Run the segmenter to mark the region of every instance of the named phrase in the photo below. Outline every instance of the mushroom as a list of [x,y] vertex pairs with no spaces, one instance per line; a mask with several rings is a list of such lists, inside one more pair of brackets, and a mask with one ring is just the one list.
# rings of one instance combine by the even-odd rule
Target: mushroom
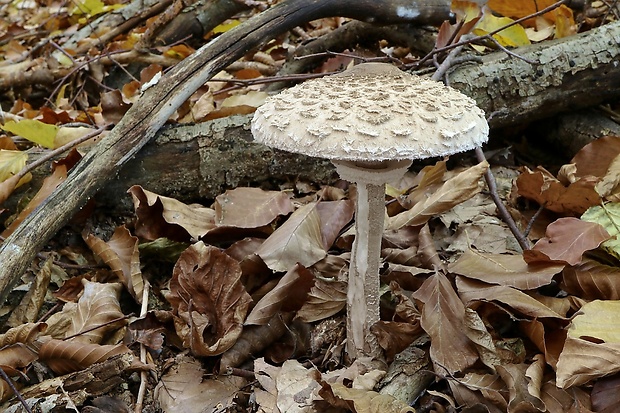
[[351,360],[364,356],[380,358],[382,353],[376,337],[370,331],[370,327],[379,320],[379,275],[381,243],[384,227],[385,205],[385,184],[400,179],[415,159],[448,155],[472,149],[488,140],[488,126],[483,112],[472,99],[455,90],[440,83],[407,73],[387,63],[363,63],[336,75],[308,81],[268,98],[256,111],[252,121],[251,129],[256,141],[282,150],[330,159],[335,166],[340,177],[357,185],[357,202],[355,222],[355,239],[353,244],[348,279],[347,316],[347,354]]

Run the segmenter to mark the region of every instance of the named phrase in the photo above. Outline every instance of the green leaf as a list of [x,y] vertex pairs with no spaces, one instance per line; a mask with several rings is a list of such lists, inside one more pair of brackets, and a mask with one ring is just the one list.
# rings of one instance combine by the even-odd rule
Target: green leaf
[[1,128],[16,135],[18,135],[32,142],[48,148],[54,148],[54,143],[56,135],[58,131],[58,126],[47,124],[37,120],[28,119],[24,119],[17,122],[13,121],[9,121],[3,126]]
[[604,227],[613,238],[606,241],[601,244],[601,247],[611,254],[620,259],[620,240],[618,235],[620,234],[620,203],[608,203],[601,206],[590,207],[580,218],[585,221],[597,223]]

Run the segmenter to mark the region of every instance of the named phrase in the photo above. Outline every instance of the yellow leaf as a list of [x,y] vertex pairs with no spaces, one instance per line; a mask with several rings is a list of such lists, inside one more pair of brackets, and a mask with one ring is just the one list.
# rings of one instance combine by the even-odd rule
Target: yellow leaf
[[84,0],[76,4],[78,5],[71,11],[70,15],[85,15],[91,17],[99,14],[118,9],[124,7],[122,4],[106,5],[100,0]]
[[217,34],[226,32],[237,26],[241,23],[239,20],[235,19],[226,22],[215,27],[212,31],[213,34]]
[[[515,47],[531,44],[524,29],[521,25],[514,25],[493,35],[494,39],[498,41],[502,46]],[[497,17],[487,12],[483,16],[474,28],[473,33],[480,36],[484,35],[504,27],[513,22],[512,19],[505,17]]]
[[3,126],[1,128],[16,135],[18,135],[32,142],[48,148],[54,148],[54,142],[58,129],[58,127],[36,120],[28,119],[24,119],[17,122],[13,121],[9,121]]
[[452,4],[451,9],[457,16],[459,21],[464,20],[462,21],[467,22],[473,19],[478,17],[480,14],[480,5],[475,2],[471,1],[456,0],[452,0]]
[[28,156],[25,152],[12,150],[0,150],[0,182],[4,181],[12,176],[16,174],[25,166]]

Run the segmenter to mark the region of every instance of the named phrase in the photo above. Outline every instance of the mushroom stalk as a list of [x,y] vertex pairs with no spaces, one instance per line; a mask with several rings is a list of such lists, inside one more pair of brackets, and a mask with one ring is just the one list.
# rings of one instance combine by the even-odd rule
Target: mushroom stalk
[[408,160],[402,161],[390,161],[374,164],[357,164],[341,161],[333,161],[341,178],[357,184],[357,204],[355,222],[355,239],[353,243],[348,280],[347,309],[347,354],[352,360],[366,355],[378,359],[382,359],[382,352],[377,338],[370,330],[373,324],[380,320],[380,298],[379,289],[380,285],[379,272],[382,234],[384,230],[385,204],[385,183],[400,179],[412,163]]

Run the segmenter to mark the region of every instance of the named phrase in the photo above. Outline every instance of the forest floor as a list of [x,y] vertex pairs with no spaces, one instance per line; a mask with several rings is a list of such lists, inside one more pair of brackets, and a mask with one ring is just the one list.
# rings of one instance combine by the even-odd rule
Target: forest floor
[[[371,327],[383,352],[380,358],[349,360],[346,344],[347,275],[355,231],[354,220],[357,189],[327,168],[329,179],[301,179],[303,163],[285,179],[250,180],[210,197],[182,194],[174,186],[154,194],[149,169],[127,180],[125,199],[106,199],[105,187],[40,250],[1,308],[0,365],[3,412],[405,412],[613,412],[620,403],[620,242],[620,136],[600,131],[578,148],[546,139],[558,118],[548,118],[492,131],[489,144],[482,147],[486,161],[472,153],[416,162],[403,178],[386,186],[386,222],[381,251],[381,320]],[[0,209],[4,242],[63,181],[72,180],[71,169],[119,122],[150,86],[202,46],[279,2],[228,0],[209,2],[212,22],[187,2],[0,0]],[[234,63],[194,92],[169,119],[166,127],[213,123],[231,116],[252,114],[285,80],[300,81],[336,72],[361,61],[388,61],[410,71],[448,80],[450,65],[443,65],[457,41],[478,36],[462,50],[470,64],[491,51],[503,50],[519,60],[518,49],[569,37],[618,20],[620,6],[615,2],[491,1],[482,9],[478,2],[452,1],[458,22],[427,30],[416,46],[392,32],[353,40],[338,51],[318,50],[303,64],[289,56],[314,42],[331,44],[327,38],[353,22],[340,17],[312,21],[273,39]],[[588,109],[612,124],[620,118],[614,101]],[[224,172],[254,161],[250,156],[219,167]],[[174,164],[177,155],[171,151],[162,163]],[[502,32],[498,29],[529,16]]]

